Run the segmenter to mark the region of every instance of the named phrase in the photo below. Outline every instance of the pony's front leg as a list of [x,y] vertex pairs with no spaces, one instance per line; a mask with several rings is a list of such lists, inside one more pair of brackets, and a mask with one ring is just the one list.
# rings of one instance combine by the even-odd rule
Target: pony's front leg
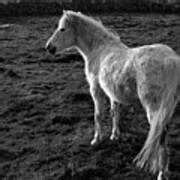
[[120,116],[119,109],[120,104],[116,102],[112,101],[111,102],[111,108],[112,124],[112,132],[110,138],[112,140],[116,140],[118,139],[120,135],[119,124],[119,120]]
[[103,103],[104,105],[103,101],[104,97],[103,99],[103,92],[98,84],[94,84],[90,86],[90,92],[93,99],[94,105],[94,114],[95,128],[94,137],[91,142],[91,145],[95,145],[96,144],[102,140],[102,136],[101,123],[103,116],[102,118],[103,114]]

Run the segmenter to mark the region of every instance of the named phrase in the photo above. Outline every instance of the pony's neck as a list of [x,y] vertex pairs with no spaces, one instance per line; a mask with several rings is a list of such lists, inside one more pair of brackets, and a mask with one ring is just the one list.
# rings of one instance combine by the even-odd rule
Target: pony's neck
[[82,55],[88,60],[90,60],[90,58],[92,55],[92,53],[95,54],[97,50],[100,54],[101,49],[103,52],[104,48],[105,48],[114,44],[118,44],[120,47],[120,44],[122,44],[122,48],[125,46],[121,42],[116,36],[105,30],[100,27],[97,26],[88,22],[85,22],[85,20],[80,20],[76,30],[77,35],[76,40],[76,44],[77,48]]
[[95,36],[97,36],[94,31],[94,35],[92,32],[87,32],[86,28],[85,30],[81,29],[81,33],[77,37],[77,46],[81,53],[82,53],[88,57],[90,56],[93,51],[94,53],[94,50],[96,50],[105,43],[105,38],[103,41],[102,38],[98,37]]

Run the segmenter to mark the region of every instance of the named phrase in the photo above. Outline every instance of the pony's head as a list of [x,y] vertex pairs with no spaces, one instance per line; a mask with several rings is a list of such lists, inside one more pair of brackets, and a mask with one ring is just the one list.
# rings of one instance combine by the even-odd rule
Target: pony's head
[[68,11],[63,11],[63,14],[59,21],[58,26],[54,33],[53,34],[48,40],[45,47],[51,54],[55,54],[57,50],[59,52],[63,51],[63,50],[71,47],[74,46],[76,37],[75,32],[75,24],[72,20],[73,17],[70,15]]
[[56,51],[60,52],[68,48],[74,47],[81,51],[79,52],[88,52],[92,50],[92,49],[104,44],[110,44],[111,41],[120,43],[120,39],[119,36],[106,28],[104,26],[101,22],[97,21],[93,18],[80,13],[81,12],[67,11],[63,11],[63,14],[59,21],[58,26],[54,33],[53,34],[49,39],[46,44],[46,49],[51,53],[55,55]]

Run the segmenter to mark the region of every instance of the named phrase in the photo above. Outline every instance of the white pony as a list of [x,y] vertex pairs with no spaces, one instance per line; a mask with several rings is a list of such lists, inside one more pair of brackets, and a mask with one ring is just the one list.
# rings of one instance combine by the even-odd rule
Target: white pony
[[180,98],[180,57],[168,46],[160,44],[148,45],[131,49],[121,42],[120,38],[102,25],[102,23],[95,20],[82,14],[71,11],[64,11],[59,23],[58,27],[48,41],[47,40],[46,48],[50,53],[61,52],[66,49],[74,47],[80,52],[84,59],[85,63],[85,72],[87,80],[90,86],[90,90],[94,103],[94,108],[95,132],[94,137],[91,143],[93,145],[99,142],[102,138],[101,125],[101,121],[103,113],[102,102],[104,93],[109,97],[111,105],[112,117],[112,133],[109,139],[113,140],[117,139],[120,134],[118,123],[119,123],[118,114],[118,105],[131,103],[138,98],[145,110],[150,127],[149,133],[146,141],[140,153],[136,156],[135,161],[138,167],[144,168],[154,173],[158,173],[157,179],[159,180],[168,179],[168,158],[166,142],[167,126],[172,116],[175,106]]

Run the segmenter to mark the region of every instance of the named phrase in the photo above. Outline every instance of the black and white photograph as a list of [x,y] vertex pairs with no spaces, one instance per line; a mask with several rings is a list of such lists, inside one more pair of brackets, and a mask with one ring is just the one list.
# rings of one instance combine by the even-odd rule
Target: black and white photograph
[[0,180],[180,180],[180,0],[0,0]]

